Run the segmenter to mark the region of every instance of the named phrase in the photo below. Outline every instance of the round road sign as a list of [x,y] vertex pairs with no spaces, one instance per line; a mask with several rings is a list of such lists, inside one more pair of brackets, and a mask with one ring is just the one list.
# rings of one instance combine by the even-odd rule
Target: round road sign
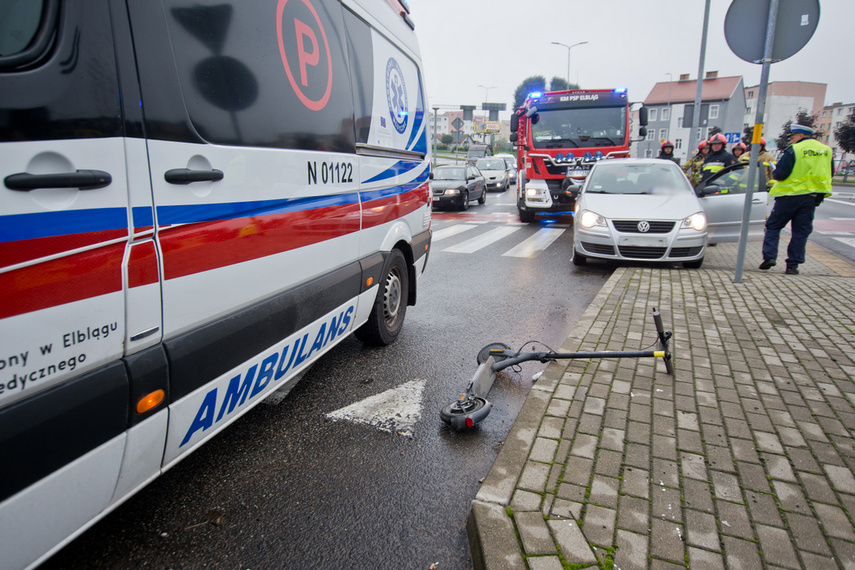
[[[752,63],[760,63],[764,56],[765,42],[771,0],[733,0],[726,15],[725,24],[725,37],[730,48],[739,58]],[[771,57],[773,63],[789,58],[803,48],[811,38],[817,27],[820,14],[819,0],[778,0],[778,10],[773,47]]]

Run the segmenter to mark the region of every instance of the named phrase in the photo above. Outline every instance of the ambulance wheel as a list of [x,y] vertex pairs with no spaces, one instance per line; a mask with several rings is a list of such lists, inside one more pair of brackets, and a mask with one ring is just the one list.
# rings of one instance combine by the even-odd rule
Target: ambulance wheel
[[367,322],[355,331],[355,337],[364,343],[379,346],[391,345],[397,339],[404,322],[409,294],[409,278],[405,256],[397,249],[393,249],[387,259],[379,290]]

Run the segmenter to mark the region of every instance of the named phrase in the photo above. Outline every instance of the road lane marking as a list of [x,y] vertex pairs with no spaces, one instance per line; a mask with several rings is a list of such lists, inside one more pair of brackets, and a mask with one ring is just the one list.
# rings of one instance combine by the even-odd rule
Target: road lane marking
[[477,237],[465,241],[441,251],[445,252],[462,253],[473,253],[521,229],[521,227],[507,226],[502,226],[489,231]]
[[412,437],[414,427],[421,415],[422,397],[426,382],[422,380],[413,380],[402,385],[397,388],[391,389],[327,414],[326,417],[335,421],[342,420],[374,427],[382,431]]
[[565,229],[545,228],[540,230],[535,234],[502,255],[504,256],[522,258],[535,258],[539,252],[544,250],[564,233]]
[[431,239],[432,243],[435,243],[442,240],[475,228],[480,226],[475,225],[459,224],[450,227],[441,229],[434,232]]

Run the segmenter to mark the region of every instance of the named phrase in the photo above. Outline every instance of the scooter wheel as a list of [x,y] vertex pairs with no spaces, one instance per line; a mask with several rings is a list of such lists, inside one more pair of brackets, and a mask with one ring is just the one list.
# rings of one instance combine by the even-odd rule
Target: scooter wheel
[[[503,343],[497,343],[499,342],[487,345],[480,350],[476,356],[476,360],[479,365],[483,364],[491,356],[490,351],[493,350],[511,350],[511,347]],[[506,356],[498,356],[494,355],[493,357],[495,362],[499,362],[507,358]]]
[[472,397],[463,402],[456,401],[443,407],[440,414],[442,421],[454,429],[457,430],[473,427],[487,417],[492,407],[489,401],[480,397]]

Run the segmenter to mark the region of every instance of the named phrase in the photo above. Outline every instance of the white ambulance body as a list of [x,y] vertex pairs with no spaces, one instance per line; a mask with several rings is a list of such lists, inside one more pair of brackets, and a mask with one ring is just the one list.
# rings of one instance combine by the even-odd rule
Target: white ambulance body
[[0,559],[5,569],[35,566],[275,390],[292,384],[302,370],[350,333],[371,344],[390,344],[397,337],[427,260],[430,241],[429,147],[419,52],[406,7],[397,0],[0,0],[0,393]]

